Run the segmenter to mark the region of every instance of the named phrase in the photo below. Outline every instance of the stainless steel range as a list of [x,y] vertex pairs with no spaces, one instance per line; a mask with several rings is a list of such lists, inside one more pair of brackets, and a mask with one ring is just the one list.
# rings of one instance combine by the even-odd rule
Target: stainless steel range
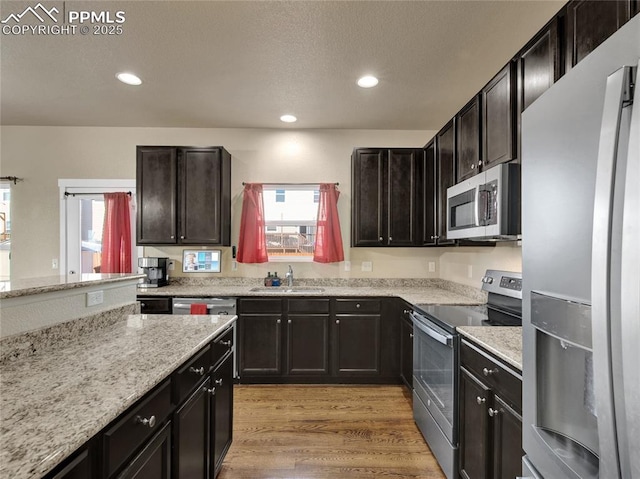
[[486,271],[481,289],[488,292],[488,304],[479,306],[415,305],[411,315],[414,326],[414,362],[413,373],[414,395],[413,399],[414,419],[448,479],[458,478],[458,386],[459,348],[460,340],[456,328],[462,326],[521,326],[522,277],[520,273],[491,270]]

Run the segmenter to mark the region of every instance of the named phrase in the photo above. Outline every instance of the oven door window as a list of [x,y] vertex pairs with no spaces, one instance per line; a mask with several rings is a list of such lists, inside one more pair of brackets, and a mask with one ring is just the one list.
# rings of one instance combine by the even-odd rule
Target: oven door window
[[[454,380],[455,376],[454,363],[453,336],[433,329],[422,323],[414,330],[414,376],[421,389],[427,393],[428,397],[421,399],[433,413],[434,405],[439,414],[434,414],[436,421],[440,423],[443,418],[447,424],[439,424],[444,430],[453,428],[454,420]],[[422,328],[430,329],[431,334],[426,333]],[[445,342],[440,341],[445,337]],[[430,399],[431,404],[427,404]]]
[[466,228],[479,226],[478,222],[476,190],[475,188],[449,198],[448,202],[449,206],[449,230],[457,230]]

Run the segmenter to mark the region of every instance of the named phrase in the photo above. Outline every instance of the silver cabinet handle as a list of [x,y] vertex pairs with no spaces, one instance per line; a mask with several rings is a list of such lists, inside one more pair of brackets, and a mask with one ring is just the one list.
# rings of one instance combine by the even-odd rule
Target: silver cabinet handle
[[212,396],[215,396],[215,387],[210,389],[208,389],[205,387],[202,389],[208,394]]
[[216,379],[214,382],[215,384],[219,386],[223,384],[223,380],[221,377],[220,379]]
[[476,399],[477,404],[480,405],[481,405],[486,402],[486,398],[483,398],[479,396]]
[[335,322],[336,324],[340,324],[340,320],[336,320]]
[[389,241],[392,241],[392,237],[390,235],[389,237]]
[[410,338],[413,338],[414,336],[413,332],[412,334],[411,332],[409,335]]
[[232,341],[230,340],[226,340],[228,341],[220,341],[220,344],[224,346],[230,346],[232,345]]
[[279,324],[281,323],[281,319],[277,319],[276,323]]
[[483,371],[484,376],[488,376],[491,375],[496,374],[500,371],[496,368],[497,369],[491,369],[483,368],[482,373]]
[[499,410],[490,408],[489,407],[488,412],[489,416],[491,417],[495,417],[499,414]]
[[405,309],[404,311],[403,309],[403,314],[410,314],[411,312],[411,310],[409,310]]
[[475,169],[475,164],[472,164],[471,167],[472,170]]
[[292,324],[292,320],[290,319],[286,322],[288,322],[288,324]]
[[142,302],[141,303],[141,307],[144,307],[142,308],[146,307],[146,303]]
[[361,304],[359,303],[358,304],[357,302],[356,307],[358,310],[361,306]]
[[482,161],[478,161],[478,166],[480,166],[484,163]]
[[176,236],[172,235],[171,234],[170,239],[175,239],[175,237]]
[[190,367],[189,370],[189,372],[203,376],[205,373],[205,368],[203,367],[198,368]]
[[379,241],[383,241],[383,237],[381,235],[379,238]]
[[182,234],[180,238],[182,239],[185,239],[185,236],[183,235]]
[[156,423],[156,419],[154,415],[150,416],[152,417],[147,418],[143,418],[140,416],[136,416],[135,421],[137,423],[141,424],[150,428],[154,427]]

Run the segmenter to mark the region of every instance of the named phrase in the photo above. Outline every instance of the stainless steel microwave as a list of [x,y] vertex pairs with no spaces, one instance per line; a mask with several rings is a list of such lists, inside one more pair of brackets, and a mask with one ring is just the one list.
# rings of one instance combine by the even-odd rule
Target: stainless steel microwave
[[469,179],[459,183],[447,189],[447,239],[496,240],[513,240],[518,239],[520,232],[520,165],[516,163],[508,163],[495,166]]

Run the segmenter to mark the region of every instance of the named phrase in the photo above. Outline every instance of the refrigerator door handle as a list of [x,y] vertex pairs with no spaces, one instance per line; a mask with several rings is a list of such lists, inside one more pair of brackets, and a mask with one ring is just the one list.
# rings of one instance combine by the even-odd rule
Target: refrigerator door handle
[[621,336],[622,372],[624,387],[624,398],[627,435],[620,440],[621,461],[624,473],[626,468],[630,469],[630,478],[640,478],[640,404],[638,400],[640,396],[640,375],[637,369],[640,364],[640,349],[637,344],[640,339],[640,178],[640,97],[638,81],[640,77],[640,61],[636,71],[635,96],[632,109],[626,173],[626,179],[623,214],[621,256]]
[[599,446],[599,478],[621,478],[614,399],[611,341],[611,281],[612,227],[614,219],[614,200],[618,145],[620,134],[623,103],[629,88],[629,67],[622,67],[607,78],[602,118],[596,174],[592,245],[592,273],[591,282],[594,377]]

